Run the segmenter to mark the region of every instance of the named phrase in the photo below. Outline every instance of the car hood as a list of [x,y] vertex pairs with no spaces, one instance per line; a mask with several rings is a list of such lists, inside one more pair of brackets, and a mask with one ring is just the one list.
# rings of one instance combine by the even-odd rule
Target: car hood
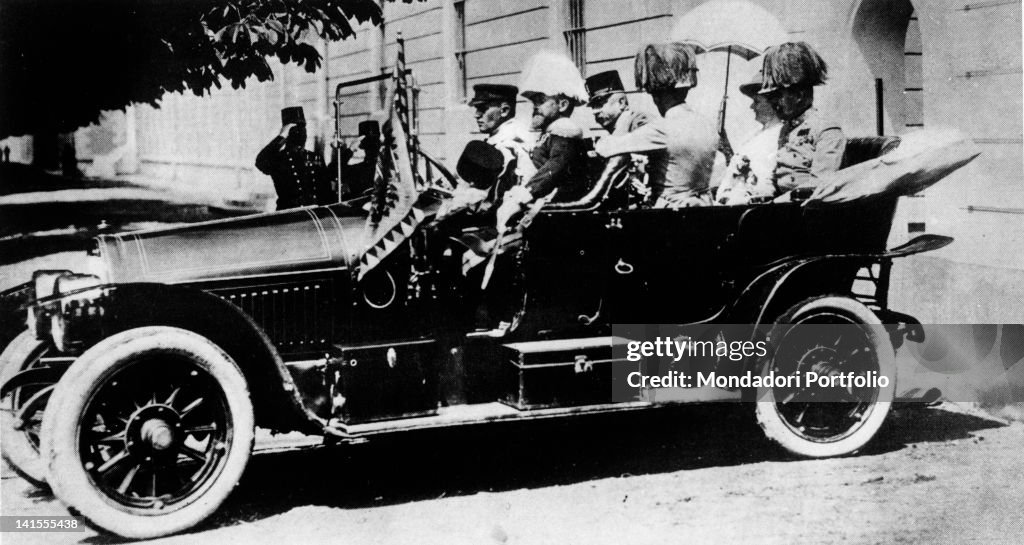
[[357,259],[365,234],[365,212],[338,204],[325,207],[309,207],[278,212],[192,224],[188,226],[97,236],[104,281],[109,283],[140,282],[178,283],[259,275],[351,267]]

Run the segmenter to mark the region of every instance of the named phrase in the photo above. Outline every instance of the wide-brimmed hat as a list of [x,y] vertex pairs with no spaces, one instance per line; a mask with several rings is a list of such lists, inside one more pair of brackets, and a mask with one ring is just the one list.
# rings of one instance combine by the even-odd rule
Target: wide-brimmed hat
[[668,42],[646,45],[637,54],[634,61],[636,86],[648,92],[655,92],[673,89],[687,89],[697,86],[697,76],[696,51],[692,45],[676,42]]
[[589,95],[589,104],[592,106],[611,95],[615,93],[625,92],[623,84],[617,71],[611,70],[592,75],[586,79],[585,83],[586,89]]
[[504,157],[501,151],[491,145],[479,140],[473,140],[468,143],[458,161],[456,171],[461,178],[475,187],[489,187],[498,178],[504,167]]
[[281,115],[282,125],[295,124],[305,124],[306,122],[304,115],[304,111],[301,106],[285,107],[281,111]]
[[763,81],[760,93],[765,94],[784,88],[797,87],[809,87],[823,84],[828,78],[828,67],[823,58],[806,42],[788,42],[775,46],[769,47],[765,52],[763,58],[762,73]]
[[467,103],[471,106],[501,102],[506,102],[515,103],[518,93],[518,89],[515,85],[499,84],[492,84],[485,83],[473,85],[474,95]]
[[739,85],[739,89],[742,94],[752,97],[760,93],[763,85],[763,80],[762,73],[758,70],[748,82]]

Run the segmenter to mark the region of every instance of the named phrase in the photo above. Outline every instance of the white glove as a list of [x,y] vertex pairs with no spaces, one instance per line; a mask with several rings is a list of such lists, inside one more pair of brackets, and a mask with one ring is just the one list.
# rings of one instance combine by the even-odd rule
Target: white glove
[[496,212],[497,220],[497,225],[499,229],[505,227],[512,218],[523,210],[523,208],[533,200],[533,196],[525,186],[516,186],[506,191],[501,205]]
[[473,187],[467,183],[460,183],[452,193],[451,198],[447,200],[437,214],[438,219],[454,213],[458,211],[478,204],[486,198],[487,192]]

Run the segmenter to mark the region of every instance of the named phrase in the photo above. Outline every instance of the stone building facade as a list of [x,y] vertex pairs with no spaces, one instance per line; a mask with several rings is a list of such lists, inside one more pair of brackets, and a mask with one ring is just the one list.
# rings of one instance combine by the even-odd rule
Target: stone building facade
[[[404,36],[408,61],[419,90],[419,135],[423,148],[442,159],[453,161],[467,140],[477,137],[471,111],[464,102],[474,83],[516,81],[525,60],[540,48],[566,51],[585,74],[617,68],[628,88],[632,88],[632,57],[642,43],[666,40],[693,13],[712,13],[705,25],[721,28],[742,27],[752,17],[779,27],[789,39],[812,43],[830,64],[830,82],[817,93],[817,106],[832,113],[851,135],[899,134],[922,127],[954,127],[966,133],[984,152],[977,161],[917,199],[904,199],[894,237],[906,237],[910,222],[931,232],[956,234],[958,242],[938,255],[946,262],[1024,272],[1024,257],[1009,248],[1024,248],[1024,159],[1022,155],[1022,4],[1013,0],[461,0],[384,2],[385,25],[359,28],[357,39],[320,44],[324,67],[312,75],[294,67],[276,67],[274,82],[250,83],[245,90],[219,90],[206,97],[165,96],[159,110],[144,106],[130,108],[123,126],[134,127],[132,158],[117,165],[154,179],[232,191],[272,191],[270,180],[253,169],[255,153],[279,130],[279,108],[288,105],[304,105],[312,137],[327,138],[334,132],[333,103],[337,83],[371,76],[391,67],[397,34]],[[359,121],[381,111],[383,88],[378,83],[342,88],[341,133],[352,136]],[[735,90],[760,64],[732,57],[727,129],[735,143],[754,127],[748,100]],[[717,114],[725,75],[725,52],[700,56],[700,84],[689,101],[711,118]],[[591,131],[599,131],[585,107],[575,114]],[[636,109],[652,109],[644,94],[630,95]],[[938,272],[955,280],[957,271]],[[525,101],[518,115],[530,115]]]

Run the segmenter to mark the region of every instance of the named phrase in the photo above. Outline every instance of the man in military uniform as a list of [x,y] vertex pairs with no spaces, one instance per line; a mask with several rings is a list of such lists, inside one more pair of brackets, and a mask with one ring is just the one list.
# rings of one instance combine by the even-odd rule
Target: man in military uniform
[[789,42],[768,48],[764,55],[762,74],[763,84],[759,93],[765,95],[779,117],[783,122],[779,138],[779,147],[775,171],[775,184],[782,193],[798,188],[815,187],[821,176],[839,169],[846,144],[846,139],[838,123],[823,115],[813,107],[814,86],[823,84],[827,78],[827,64],[811,46],[804,42]]
[[[516,119],[516,98],[519,89],[514,85],[492,84],[479,84],[474,86],[474,97],[468,103],[475,108],[475,118],[480,132],[487,135],[485,142],[497,148],[504,155],[506,169],[502,174],[502,183],[513,182],[531,177],[535,170],[529,155],[535,144],[535,137],[523,123]],[[504,186],[501,191],[508,190]]]
[[[526,126],[515,118],[518,88],[512,85],[494,84],[476,84],[474,88],[474,97],[467,103],[476,109],[474,115],[479,131],[487,137],[483,142],[471,142],[464,151],[456,169],[465,184],[459,184],[441,216],[468,207],[478,212],[488,211],[498,204],[506,191],[522,179],[531,177],[535,171],[530,155],[535,139]],[[491,155],[482,144],[492,147],[499,152],[502,159],[502,167],[496,172],[492,172]]]
[[584,82],[575,65],[566,56],[548,52],[542,52],[534,56],[524,72],[521,95],[533,102],[532,127],[542,133],[530,156],[536,171],[533,176],[508,191],[497,213],[498,225],[503,226],[536,200],[552,198],[559,201],[571,201],[580,198],[586,190],[585,161],[585,147],[582,129],[570,119],[576,106],[584,104],[587,99]]
[[596,74],[586,79],[586,86],[590,99],[588,105],[592,110],[597,123],[612,135],[619,135],[631,132],[649,123],[649,117],[644,113],[635,111],[630,108],[624,87],[617,71],[612,70]]
[[321,156],[304,148],[307,135],[303,107],[288,107],[281,110],[282,128],[279,134],[257,154],[255,165],[262,172],[271,176],[277,193],[277,211],[304,206],[329,204],[336,201],[336,195],[332,187],[333,171],[326,166]]

